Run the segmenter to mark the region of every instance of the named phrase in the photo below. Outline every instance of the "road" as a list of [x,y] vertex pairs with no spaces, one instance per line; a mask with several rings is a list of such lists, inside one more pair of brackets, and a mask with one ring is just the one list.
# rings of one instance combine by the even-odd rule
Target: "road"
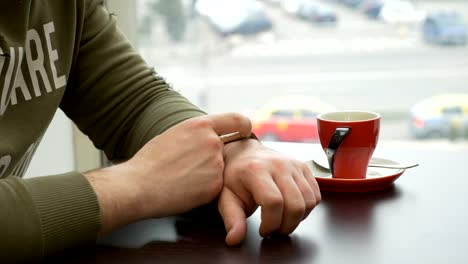
[[[344,7],[338,6],[339,22],[336,26],[317,27],[289,16],[276,7],[268,7],[268,13],[275,23],[275,31],[252,38],[231,37],[225,40],[209,32],[199,23],[196,36],[190,45],[191,59],[184,58],[163,60],[155,57],[154,64],[158,65],[157,70],[163,75],[180,91],[209,112],[234,111],[241,111],[258,108],[273,96],[297,94],[316,96],[342,109],[370,110],[382,113],[384,118],[382,136],[387,139],[403,139],[408,138],[406,114],[411,106],[418,101],[432,95],[442,93],[468,93],[468,46],[456,47],[441,47],[429,45],[422,41],[418,26],[412,25],[407,26],[393,25],[368,20],[361,15]],[[465,12],[468,20],[468,3],[456,2],[457,8]]]
[[267,101],[267,97],[288,94],[298,94],[319,96],[324,100],[343,109],[368,109],[382,112],[407,111],[409,107],[419,100],[432,94],[450,92],[468,92],[468,51],[456,50],[444,51],[442,56],[436,52],[430,52],[419,54],[412,53],[374,54],[363,54],[340,56],[316,56],[293,58],[291,62],[285,62],[286,58],[280,58],[276,61],[269,58],[265,61],[257,59],[245,61],[239,60],[235,63],[227,62],[222,59],[214,63],[206,70],[207,76],[205,80],[209,98],[209,108],[213,111],[226,110],[238,110],[244,108],[254,108]]

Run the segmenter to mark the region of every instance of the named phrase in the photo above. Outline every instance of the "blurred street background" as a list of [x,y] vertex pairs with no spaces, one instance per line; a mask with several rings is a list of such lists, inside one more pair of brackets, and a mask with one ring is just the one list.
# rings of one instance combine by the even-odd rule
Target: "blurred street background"
[[[420,129],[428,114],[415,118],[412,108],[421,100],[443,94],[468,94],[468,47],[466,41],[468,14],[468,1],[460,0],[377,1],[339,0],[330,1],[310,0],[283,0],[247,1],[207,0],[189,1],[139,0],[137,9],[139,21],[138,47],[147,61],[179,91],[209,113],[232,111],[241,112],[250,116],[255,120],[258,111],[273,98],[284,96],[316,97],[339,110],[371,110],[382,114],[381,140],[403,140],[462,137],[467,130],[468,104],[456,119],[458,128],[462,131],[459,135],[433,130],[420,135],[414,133],[413,129]],[[439,12],[445,12],[441,23],[458,25],[452,28],[440,38],[427,35],[428,17]],[[256,19],[244,28],[229,26],[235,24],[232,20],[250,18],[256,15]],[[267,139],[281,140],[280,136],[270,133]],[[443,126],[451,126],[456,122],[452,118]],[[240,12],[250,12],[254,15],[246,15]]]

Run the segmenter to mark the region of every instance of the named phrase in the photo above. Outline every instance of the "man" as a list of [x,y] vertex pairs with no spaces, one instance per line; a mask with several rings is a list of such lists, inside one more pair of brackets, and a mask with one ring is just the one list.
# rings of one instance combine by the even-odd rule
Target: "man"
[[[260,205],[262,221],[259,234],[267,236],[273,233],[290,234],[321,199],[317,183],[305,164],[288,158],[263,146],[256,140],[251,138],[224,145],[219,136],[236,131],[247,137],[251,136],[251,124],[247,118],[234,113],[207,115],[170,88],[164,80],[152,72],[116,27],[114,18],[106,12],[101,1],[84,0],[70,1],[30,1],[3,1],[0,15],[0,260],[5,261],[34,260],[63,249],[86,243],[92,243],[96,238],[124,225],[141,219],[178,214],[218,199],[218,208],[227,230],[226,243],[231,246],[240,243],[246,235],[246,218]],[[85,173],[74,172],[28,179],[21,178],[41,138],[58,107],[62,109],[93,142],[112,160],[128,160],[117,165]]]

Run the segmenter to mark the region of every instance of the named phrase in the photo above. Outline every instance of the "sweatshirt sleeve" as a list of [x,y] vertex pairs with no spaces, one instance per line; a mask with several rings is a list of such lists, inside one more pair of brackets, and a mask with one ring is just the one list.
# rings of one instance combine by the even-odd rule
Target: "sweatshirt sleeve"
[[[149,140],[174,125],[189,118],[206,114],[174,90],[144,62],[117,27],[115,17],[107,12],[101,1],[84,0],[84,16],[77,19],[73,64],[70,74],[65,94],[60,105],[61,108],[93,142],[98,148],[103,149],[110,159],[125,159],[130,157]],[[0,179],[0,262],[13,262],[37,260],[54,252],[95,241],[100,227],[100,217],[99,206],[96,195],[86,178],[77,171],[64,174],[24,179],[13,176]]]
[[88,243],[92,243],[96,240],[100,224],[99,205],[95,194],[86,178],[78,173],[73,172],[64,174],[26,179],[10,176],[0,180],[0,263],[14,263],[37,260],[52,253],[65,249]]
[[201,110],[171,88],[169,84],[149,67],[132,46],[116,25],[115,16],[108,13],[101,1],[89,1],[86,6],[85,18],[78,34],[80,39],[78,50],[68,84],[67,90],[60,106],[64,111],[91,140],[97,148],[103,149],[109,159],[125,159],[130,157],[148,141],[155,136],[163,132],[170,127],[186,119],[205,114]]

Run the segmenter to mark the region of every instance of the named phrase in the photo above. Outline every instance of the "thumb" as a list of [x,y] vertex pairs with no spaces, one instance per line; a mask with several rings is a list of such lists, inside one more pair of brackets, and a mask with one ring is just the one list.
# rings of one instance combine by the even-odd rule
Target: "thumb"
[[222,192],[218,201],[218,209],[224,222],[225,228],[227,233],[225,241],[227,245],[232,246],[238,244],[245,238],[247,229],[246,216],[244,210],[244,206],[242,201],[228,188],[224,188]]

